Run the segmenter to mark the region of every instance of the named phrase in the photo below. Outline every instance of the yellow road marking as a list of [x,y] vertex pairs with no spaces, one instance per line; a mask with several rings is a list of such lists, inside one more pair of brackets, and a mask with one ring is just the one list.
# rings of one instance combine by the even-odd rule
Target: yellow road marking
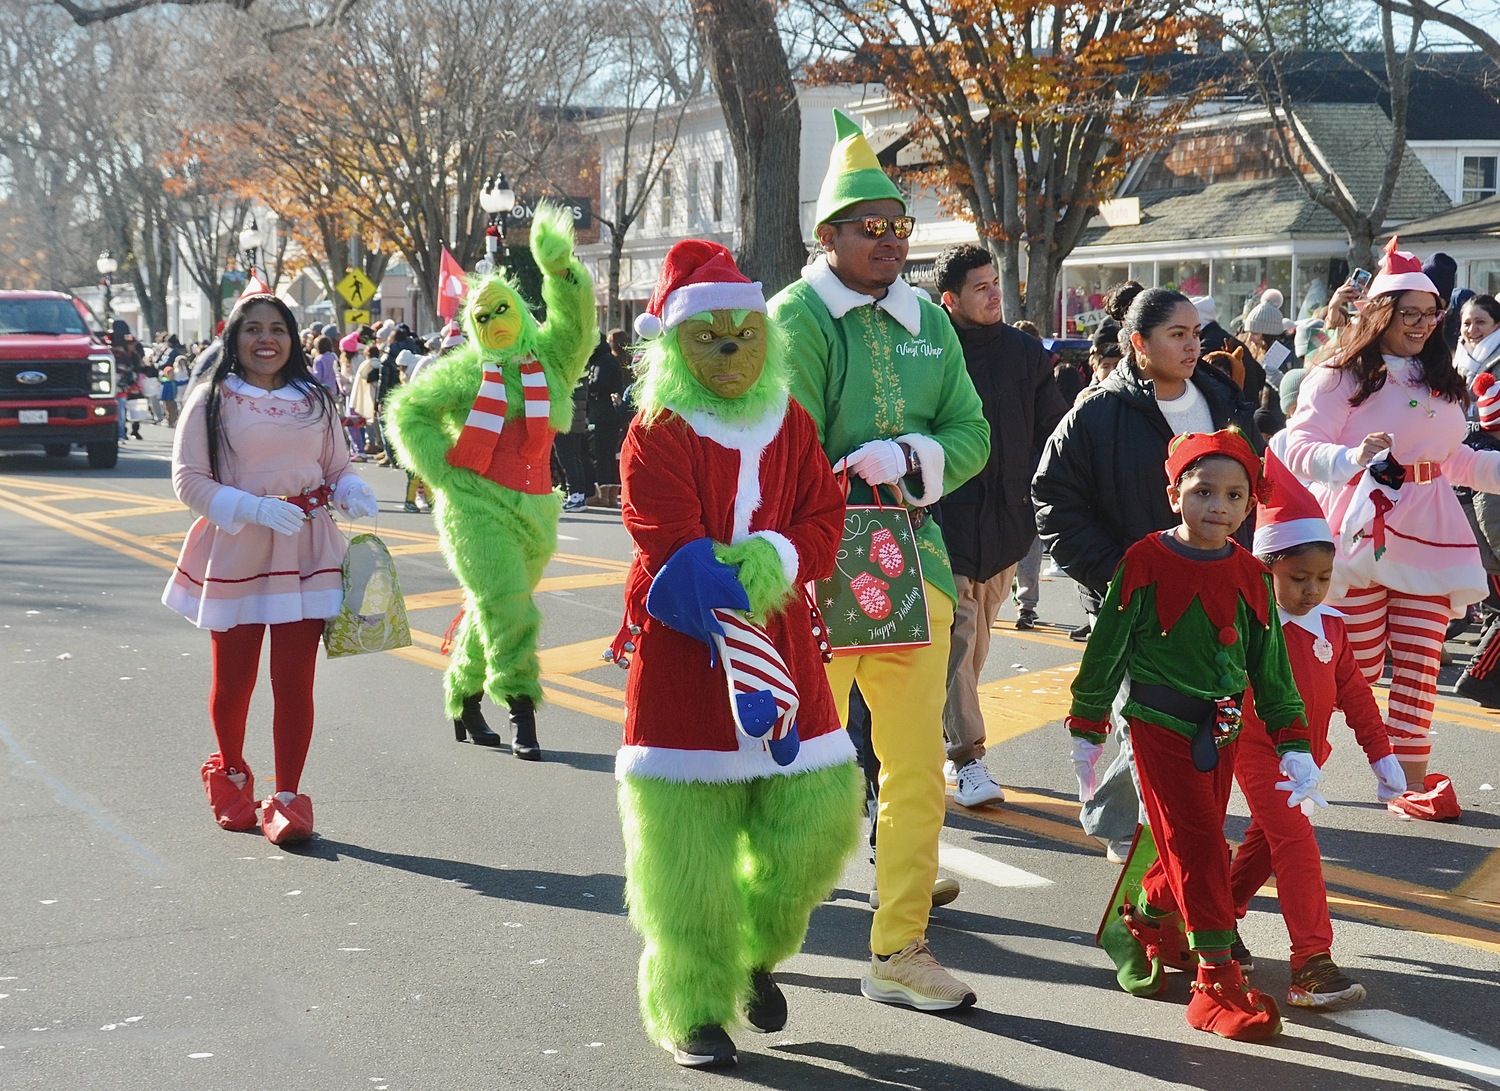
[[1077,672],[1078,663],[1029,672],[1006,679],[985,683],[978,688],[979,704],[985,720],[987,744],[993,746],[1062,719],[1068,705],[1070,683]]
[[1500,849],[1493,850],[1483,863],[1455,888],[1454,893],[1463,897],[1479,902],[1500,906]]
[[90,529],[71,517],[61,517],[39,509],[24,501],[15,501],[0,496],[0,507],[32,520],[166,571],[171,571],[175,565],[175,560],[140,548],[133,544]]

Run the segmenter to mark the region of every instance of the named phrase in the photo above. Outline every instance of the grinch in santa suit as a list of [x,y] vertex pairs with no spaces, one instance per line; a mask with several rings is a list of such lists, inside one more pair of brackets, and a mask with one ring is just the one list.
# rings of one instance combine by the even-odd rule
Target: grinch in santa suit
[[630,919],[645,941],[637,985],[646,1032],[688,1067],[733,1064],[737,1054],[726,1029],[744,1016],[758,1031],[781,1030],[788,1011],[771,971],[800,948],[812,909],[829,894],[857,840],[862,801],[853,748],[841,726],[826,680],[814,616],[798,588],[831,572],[843,526],[844,503],[807,413],[787,396],[788,371],[759,286],[747,280],[721,245],[692,239],[672,247],[639,331],[647,337],[637,388],[638,412],[621,452],[624,522],[636,546],[625,589],[626,624],[611,653],[629,661],[624,744],[617,761]]
[[530,230],[530,250],[542,272],[547,321],[539,326],[510,280],[497,272],[472,284],[463,312],[467,343],[424,368],[418,381],[398,388],[389,399],[384,424],[402,462],[432,489],[441,550],[464,591],[464,607],[445,681],[446,704],[458,740],[498,747],[501,739],[484,722],[479,706],[484,692],[510,709],[513,754],[527,760],[540,760],[534,711],[542,696],[537,653],[540,614],[531,596],[555,550],[562,497],[553,490],[550,461],[554,435],[571,424],[573,391],[597,337],[591,279],[575,256],[571,214],[540,203]]

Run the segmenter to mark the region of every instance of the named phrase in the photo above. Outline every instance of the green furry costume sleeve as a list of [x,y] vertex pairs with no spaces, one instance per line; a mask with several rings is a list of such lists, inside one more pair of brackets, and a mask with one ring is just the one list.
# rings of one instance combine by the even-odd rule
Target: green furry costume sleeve
[[481,371],[478,361],[472,353],[455,353],[435,360],[422,371],[417,382],[397,387],[389,397],[384,416],[384,424],[388,439],[396,446],[401,462],[427,483],[440,490],[449,488],[455,476],[472,475],[447,463],[446,454],[455,441],[480,385]]
[[573,255],[574,235],[570,212],[542,202],[533,219],[530,238],[531,253],[544,274],[542,292],[548,316],[536,335],[536,352],[546,374],[550,397],[552,426],[564,433],[572,422],[572,392],[581,377],[598,338],[592,282],[582,263]]

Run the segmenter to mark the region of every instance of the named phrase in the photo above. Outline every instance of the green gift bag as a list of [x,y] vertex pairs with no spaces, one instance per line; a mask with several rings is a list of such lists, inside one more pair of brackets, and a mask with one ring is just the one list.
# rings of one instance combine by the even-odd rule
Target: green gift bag
[[810,591],[824,621],[834,656],[919,648],[931,644],[927,599],[917,549],[917,539],[908,510],[898,504],[883,506],[877,489],[873,505],[846,505],[844,530],[832,577],[814,582]]
[[384,651],[410,646],[412,642],[406,611],[394,561],[382,540],[372,533],[360,533],[350,541],[342,566],[343,604],[339,612],[325,623],[324,644],[329,658]]

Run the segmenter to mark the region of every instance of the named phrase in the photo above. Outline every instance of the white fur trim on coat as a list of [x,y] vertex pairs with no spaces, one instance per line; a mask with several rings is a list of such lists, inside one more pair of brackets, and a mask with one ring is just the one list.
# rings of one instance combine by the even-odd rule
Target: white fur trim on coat
[[945,464],[945,451],[939,442],[931,437],[915,433],[898,436],[896,441],[905,443],[912,448],[918,458],[922,489],[920,496],[914,495],[907,489],[905,477],[901,481],[901,491],[906,502],[916,507],[925,507],[936,503],[943,495],[943,479]]
[[779,775],[786,776],[829,767],[856,760],[855,750],[845,730],[839,729],[803,742],[795,760],[788,766],[777,766],[761,740],[739,736],[740,749],[736,751],[695,751],[649,746],[623,746],[617,754],[615,773],[617,780],[622,781],[628,777],[643,777],[675,782],[720,783],[741,782]]
[[836,321],[860,306],[873,305],[889,314],[915,338],[921,332],[921,302],[914,289],[903,279],[898,277],[881,300],[858,292],[846,286],[828,264],[826,254],[820,254],[813,263],[803,268],[802,277],[813,289]]
[[784,393],[766,415],[757,421],[743,424],[724,421],[703,411],[685,411],[669,405],[697,434],[739,454],[739,463],[730,542],[736,544],[748,539],[751,519],[761,504],[760,462],[766,448],[779,433],[784,423],[788,402]]
[[789,581],[795,585],[798,581],[799,557],[795,546],[784,534],[770,530],[761,530],[752,533],[750,537],[764,539],[774,547],[780,559],[784,573]]

